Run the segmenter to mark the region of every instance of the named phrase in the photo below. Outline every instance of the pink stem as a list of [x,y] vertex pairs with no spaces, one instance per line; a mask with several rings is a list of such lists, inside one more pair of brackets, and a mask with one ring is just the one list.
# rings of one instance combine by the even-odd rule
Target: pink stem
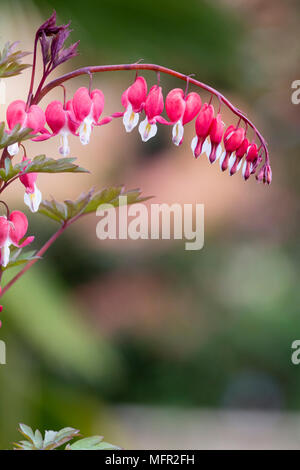
[[222,94],[215,89],[189,76],[183,74],[171,69],[155,64],[143,64],[136,63],[132,64],[107,65],[99,66],[90,66],[81,68],[68,73],[50,82],[35,95],[32,101],[35,105],[48,93],[55,87],[66,81],[81,75],[86,74],[103,72],[129,70],[148,70],[165,73],[166,74],[171,75],[182,80],[193,84],[201,88],[218,97],[218,99],[222,102],[236,115],[252,128],[263,146],[265,155],[266,163],[269,163],[269,158],[267,144],[264,138],[251,121]]
[[24,267],[12,280],[8,282],[2,290],[0,294],[1,298],[5,292],[22,276],[27,272],[30,267],[38,261],[38,260],[48,249],[64,231],[71,222],[70,220],[70,223],[65,223],[60,227],[58,231],[53,234],[50,238],[36,254],[37,258],[34,259],[28,262]]

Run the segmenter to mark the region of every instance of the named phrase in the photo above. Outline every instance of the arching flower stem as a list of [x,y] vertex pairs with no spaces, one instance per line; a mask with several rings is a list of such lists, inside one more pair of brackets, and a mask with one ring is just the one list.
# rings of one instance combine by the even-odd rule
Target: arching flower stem
[[217,97],[219,101],[226,105],[231,111],[253,129],[264,150],[266,164],[269,164],[269,156],[266,142],[264,138],[253,123],[221,93],[212,87],[189,76],[163,66],[152,64],[135,63],[133,64],[101,65],[102,66],[89,66],[77,69],[61,76],[58,78],[53,80],[43,87],[39,86],[37,91],[31,101],[31,104],[38,104],[44,96],[54,88],[71,79],[81,75],[95,73],[119,71],[144,70],[149,70],[154,72],[167,74],[194,85]]

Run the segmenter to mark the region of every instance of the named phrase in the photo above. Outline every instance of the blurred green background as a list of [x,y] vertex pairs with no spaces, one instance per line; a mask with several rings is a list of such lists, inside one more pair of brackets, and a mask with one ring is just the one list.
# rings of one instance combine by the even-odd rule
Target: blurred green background
[[[106,439],[127,448],[166,446],[164,416],[182,412],[177,431],[173,429],[170,441],[174,448],[188,448],[189,410],[207,410],[211,413],[251,410],[297,416],[300,406],[300,369],[291,363],[291,343],[300,335],[299,296],[299,135],[300,107],[291,103],[291,82],[299,77],[299,2],[229,0],[176,2],[169,0],[146,3],[137,1],[39,1],[1,2],[1,40],[18,39],[28,48],[35,28],[56,8],[59,22],[72,21],[73,40],[81,39],[80,56],[63,69],[90,64],[134,62],[141,58],[189,73],[223,91],[256,122],[269,143],[274,179],[271,188],[259,186],[254,180],[244,183],[240,175],[231,178],[203,161],[194,164],[187,139],[180,151],[171,145],[168,130],[161,130],[156,141],[141,145],[137,135],[124,136],[121,122],[113,122],[108,138],[103,128],[98,141],[94,135],[92,150],[82,149],[81,165],[94,170],[92,183],[84,176],[58,178],[43,188],[44,179],[39,180],[44,193],[69,198],[68,189],[75,194],[97,182],[101,185],[125,183],[127,187],[140,186],[145,194],[155,194],[161,202],[185,202],[206,204],[205,248],[198,252],[186,252],[182,243],[166,242],[120,242],[100,243],[95,235],[96,216],[69,230],[5,297],[0,336],[7,344],[7,366],[0,366],[0,448],[8,448],[18,437],[16,431],[18,421],[44,430],[74,425],[85,434],[104,434]],[[115,108],[132,77],[123,72],[94,79],[106,91]],[[30,233],[38,233],[38,245],[52,234],[56,226],[39,215],[30,216]],[[194,447],[251,446],[248,440],[233,443],[220,431],[218,445],[213,441],[204,443],[196,425]],[[151,436],[147,431],[148,409],[163,410]],[[254,445],[281,447],[285,445],[280,432],[274,441],[263,432],[265,441],[252,441]],[[167,89],[182,84],[163,77],[163,86]],[[15,88],[8,91],[11,99],[21,98]],[[137,444],[134,427],[142,432]],[[15,204],[21,206],[21,191]],[[217,418],[213,423],[217,431],[219,423]],[[226,113],[226,124],[233,117]],[[83,77],[76,85],[88,80]]]

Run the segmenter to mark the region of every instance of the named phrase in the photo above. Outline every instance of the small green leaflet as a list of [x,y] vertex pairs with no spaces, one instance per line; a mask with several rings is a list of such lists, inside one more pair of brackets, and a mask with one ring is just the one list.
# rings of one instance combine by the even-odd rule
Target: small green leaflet
[[31,66],[31,64],[22,64],[21,59],[26,56],[31,54],[28,52],[23,52],[19,50],[13,51],[17,43],[11,43],[7,42],[4,47],[2,51],[0,51],[0,78],[10,77],[13,76],[18,75],[25,69]]
[[29,163],[25,161],[20,162],[13,166],[13,165],[9,157],[5,159],[5,167],[0,169],[0,178],[6,182],[21,173],[23,174],[35,172],[36,173],[62,173],[66,172],[79,173],[86,173],[89,171],[73,163],[77,159],[73,158],[61,158],[57,159],[49,158],[44,155],[40,155],[33,158],[33,160]]
[[66,446],[66,450],[121,450],[121,448],[117,446],[108,443],[104,441],[102,436],[91,436],[93,437],[84,438]]
[[4,271],[10,268],[24,264],[32,260],[40,258],[36,256],[36,251],[28,251],[23,253],[21,248],[18,249],[12,250],[9,263],[6,267],[1,266],[1,270]]
[[28,128],[22,128],[21,130],[21,126],[20,124],[16,124],[16,125],[9,133],[5,132],[5,124],[3,121],[0,125],[0,149],[2,149],[11,145],[17,142],[26,141],[24,140],[32,139],[35,135],[32,134],[32,129]]
[[123,186],[118,186],[101,190],[96,192],[92,189],[87,193],[82,194],[76,201],[65,200],[64,202],[58,202],[54,199],[48,201],[44,200],[40,205],[39,212],[56,221],[62,223],[69,221],[74,218],[83,215],[95,212],[100,204],[110,204],[115,207],[119,207],[119,196],[126,196],[128,205],[144,201],[149,199],[149,197],[141,197],[141,190],[133,190],[125,191]]

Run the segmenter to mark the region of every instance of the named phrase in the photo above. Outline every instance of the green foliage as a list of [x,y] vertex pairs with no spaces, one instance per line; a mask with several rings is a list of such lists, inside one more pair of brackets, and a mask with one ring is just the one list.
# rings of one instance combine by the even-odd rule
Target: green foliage
[[91,436],[93,437],[84,438],[66,446],[66,450],[120,450],[121,448],[103,441],[103,436]]
[[66,172],[79,173],[84,173],[89,171],[73,163],[77,159],[73,158],[61,158],[57,159],[49,158],[44,155],[40,155],[35,157],[34,157],[32,161],[28,163],[28,161],[23,161],[13,166],[12,162],[9,157],[5,159],[5,167],[0,169],[0,176],[2,180],[6,182],[21,173],[24,174],[35,172],[36,173],[62,173]]
[[127,204],[132,204],[150,199],[147,197],[140,197],[141,193],[140,190],[134,190],[124,191],[124,186],[118,186],[101,190],[96,192],[95,192],[94,188],[87,193],[83,193],[76,201],[65,200],[64,202],[59,202],[54,199],[50,201],[43,201],[40,206],[39,212],[58,222],[63,223],[82,215],[88,214],[96,211],[99,205],[104,204],[110,204],[117,208],[120,203],[119,196],[127,196]]
[[1,270],[4,271],[10,268],[18,266],[27,263],[27,262],[38,258],[36,255],[36,251],[31,250],[23,253],[21,248],[17,249],[11,249],[11,254],[9,262],[7,266],[6,267],[2,266],[1,265]]
[[[53,450],[58,448],[70,441],[79,435],[79,430],[69,427],[64,428],[59,431],[45,431],[44,439],[38,428],[34,433],[30,427],[24,424],[19,424],[19,431],[26,439],[14,444],[15,446],[15,450]],[[118,450],[121,448],[103,441],[103,436],[93,436],[87,438],[81,439],[73,443],[66,446],[65,450]]]
[[19,50],[13,51],[17,43],[11,43],[7,42],[4,47],[2,51],[0,51],[0,78],[9,77],[13,76],[18,75],[25,69],[32,66],[29,64],[22,64],[21,62],[22,58],[30,54],[29,52],[23,52]]
[[16,124],[16,125],[9,133],[9,134],[5,132],[5,124],[3,121],[0,125],[0,149],[2,149],[11,145],[17,142],[25,141],[34,137],[32,133],[32,129],[28,128],[22,128],[21,130],[21,126],[20,124]]

